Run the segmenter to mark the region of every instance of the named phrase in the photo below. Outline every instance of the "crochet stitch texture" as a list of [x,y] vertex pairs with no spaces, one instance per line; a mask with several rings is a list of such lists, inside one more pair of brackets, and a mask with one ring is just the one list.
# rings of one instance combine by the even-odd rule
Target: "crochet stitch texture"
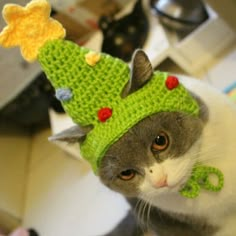
[[[85,140],[81,145],[81,155],[90,162],[95,172],[96,172],[102,158],[108,148],[133,126],[146,117],[158,112],[171,111],[179,111],[190,114],[194,116],[198,115],[199,109],[197,102],[193,99],[185,88],[180,84],[175,88],[171,90],[166,87],[166,81],[168,74],[163,72],[155,72],[152,78],[144,87],[124,98],[121,97],[122,91],[130,78],[130,70],[127,64],[118,59],[106,54],[101,54],[100,60],[93,67],[86,62],[86,55],[91,51],[66,40],[54,40],[46,43],[43,48],[39,51],[39,61],[48,78],[56,89],[70,89],[72,93],[71,100],[61,101],[66,111],[72,118],[74,122],[84,126],[92,125],[93,129],[90,131]],[[101,122],[98,117],[98,111],[103,108],[110,108],[112,111],[112,116],[104,122]]]
[[47,0],[33,0],[24,7],[14,4],[8,4],[4,6],[3,12],[3,16],[5,20],[8,24],[3,30],[0,35],[0,45],[3,45],[5,47],[11,47],[18,46],[21,48],[21,52],[23,56],[27,61],[31,62],[37,59],[38,49],[43,46],[46,41],[54,39],[65,38],[65,30],[61,24],[57,21],[50,17],[51,8]]
[[[205,166],[200,166],[196,165],[193,169],[192,174],[190,178],[185,185],[185,186],[180,192],[182,196],[189,198],[196,198],[200,193],[201,188],[209,191],[216,192],[220,191],[223,188],[224,184],[224,177],[222,173],[219,169],[213,167]],[[215,184],[212,184],[210,180],[210,176],[214,176],[217,177],[218,183],[214,185]]]
[[[94,127],[87,135],[85,140],[81,145],[81,150],[82,156],[90,162],[95,173],[97,172],[101,159],[109,147],[114,143],[133,126],[146,117],[159,112],[182,112],[194,116],[198,116],[199,112],[199,107],[196,101],[181,84],[177,77],[169,75],[164,72],[155,72],[150,79],[143,87],[124,98],[121,97],[121,93],[130,79],[130,70],[127,64],[118,59],[102,53],[100,54],[79,46],[71,42],[60,39],[65,37],[65,30],[58,22],[50,18],[50,6],[47,0],[33,0],[24,7],[13,4],[5,5],[3,12],[3,16],[8,24],[0,34],[0,46],[9,47],[20,46],[23,56],[26,60],[31,61],[38,59],[48,78],[56,89],[56,96],[62,103],[69,116],[71,116],[74,122],[82,126],[90,125]],[[223,188],[224,182],[224,178],[222,172],[214,167],[200,166],[195,166],[189,179],[184,188],[180,190],[180,194],[185,197],[194,198],[198,196],[200,192],[200,188],[215,192],[219,191]],[[213,185],[210,181],[210,175],[218,176],[218,185]]]

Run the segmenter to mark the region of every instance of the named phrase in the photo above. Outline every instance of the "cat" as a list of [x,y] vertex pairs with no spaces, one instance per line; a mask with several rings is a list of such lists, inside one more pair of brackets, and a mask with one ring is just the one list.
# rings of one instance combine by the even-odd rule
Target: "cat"
[[[124,195],[130,203],[132,209],[124,220],[111,232],[106,236],[141,236],[146,232],[151,231],[160,236],[236,236],[236,163],[234,159],[236,152],[235,138],[236,124],[236,107],[225,96],[215,89],[198,80],[179,76],[180,81],[199,104],[200,112],[198,117],[194,117],[181,112],[160,112],[145,118],[131,128],[107,150],[98,171],[98,176],[107,187]],[[222,190],[216,193],[202,190],[196,198],[185,198],[179,192],[191,175],[194,165],[199,164],[216,167],[224,174],[224,186]],[[145,53],[137,53],[133,56],[130,82],[125,88],[122,95],[124,97],[136,91],[146,84],[154,72],[151,63]],[[51,140],[60,140],[70,142],[83,142],[89,129],[75,126],[51,138]]]

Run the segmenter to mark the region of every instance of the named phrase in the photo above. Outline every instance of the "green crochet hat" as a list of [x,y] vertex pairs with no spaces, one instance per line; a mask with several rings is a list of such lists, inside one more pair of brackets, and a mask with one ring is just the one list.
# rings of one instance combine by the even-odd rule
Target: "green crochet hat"
[[[120,60],[105,54],[97,54],[92,52],[88,49],[82,48],[71,42],[63,40],[54,40],[46,43],[39,53],[39,61],[48,78],[56,89],[57,96],[61,101],[66,111],[72,118],[74,122],[84,126],[92,125],[93,129],[88,133],[85,140],[81,145],[81,155],[90,162],[95,172],[96,172],[102,158],[109,147],[115,142],[133,126],[146,117],[158,112],[171,111],[179,111],[194,115],[198,115],[199,110],[198,105],[185,88],[179,83],[177,78],[162,72],[156,72],[145,86],[124,98],[121,97],[122,92],[130,79],[130,70],[127,64]],[[96,56],[97,60],[95,64],[90,65],[87,59],[89,55]]]
[[[124,97],[122,96],[123,92],[130,80],[131,75],[129,66],[121,60],[102,53],[96,53],[88,49],[80,47],[76,44],[62,39],[64,36],[60,25],[56,25],[50,21],[52,27],[56,26],[55,36],[49,36],[46,31],[48,24],[44,23],[41,30],[45,37],[50,37],[45,40],[39,34],[39,30],[32,31],[29,36],[27,30],[23,30],[22,35],[23,35],[19,45],[28,42],[25,38],[39,40],[37,48],[32,46],[26,45],[22,48],[23,55],[31,61],[36,57],[39,61],[48,78],[56,89],[56,96],[61,101],[66,112],[73,120],[73,121],[81,126],[92,126],[93,128],[87,135],[85,140],[81,145],[81,155],[90,162],[96,173],[102,158],[110,146],[114,143],[132,127],[146,117],[159,112],[168,112],[180,111],[195,116],[199,115],[199,106],[182,84],[179,83],[178,79],[163,72],[157,72],[153,73],[146,84],[137,90]],[[34,0],[32,3],[27,5],[27,10],[31,10],[32,14],[36,14],[39,10],[35,11],[34,6],[40,5],[42,9],[46,9],[47,0]],[[12,33],[9,26],[0,36],[0,44],[10,46],[9,40]],[[6,12],[6,18],[11,16],[9,8]],[[50,35],[54,32],[49,28]],[[18,43],[14,41],[12,44],[14,46]],[[19,37],[20,32],[16,32]],[[37,35],[32,36],[32,32]],[[23,17],[27,17],[26,13]]]

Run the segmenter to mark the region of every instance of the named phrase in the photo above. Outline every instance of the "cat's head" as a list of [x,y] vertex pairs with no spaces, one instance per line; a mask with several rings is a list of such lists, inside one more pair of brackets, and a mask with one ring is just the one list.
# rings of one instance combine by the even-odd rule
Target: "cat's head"
[[190,176],[192,171],[193,166],[197,163],[201,143],[200,138],[204,125],[204,121],[199,117],[192,117],[182,113],[176,112],[163,112],[146,118],[130,129],[125,135],[109,148],[102,160],[99,171],[99,175],[103,183],[112,189],[130,197],[138,197],[149,198],[162,193],[177,192],[182,188]]
[[[199,105],[200,111],[198,116],[194,116],[181,112],[159,112],[143,119],[136,124],[131,128],[117,141],[110,146],[102,159],[97,172],[102,182],[110,188],[127,196],[134,197],[141,197],[147,199],[153,196],[160,194],[172,192],[178,192],[184,185],[190,176],[193,166],[198,162],[198,155],[201,145],[201,135],[204,125],[207,120],[207,109],[200,99],[193,95]],[[153,73],[152,66],[144,52],[140,51],[135,55],[133,60],[132,79],[127,85],[124,90],[122,96],[125,97],[133,93],[145,85]],[[86,133],[90,131],[89,126],[85,129],[77,126],[53,137],[52,140],[61,140],[71,142],[83,142],[86,137]]]

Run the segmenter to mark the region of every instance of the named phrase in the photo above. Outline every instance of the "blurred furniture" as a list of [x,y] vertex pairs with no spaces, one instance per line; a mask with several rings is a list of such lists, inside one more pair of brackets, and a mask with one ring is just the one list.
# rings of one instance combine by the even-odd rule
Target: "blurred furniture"
[[236,1],[234,0],[223,0],[225,1],[217,0],[206,0],[207,3],[218,13],[220,17],[224,19],[227,24],[236,32],[236,16],[235,14],[236,10]]

